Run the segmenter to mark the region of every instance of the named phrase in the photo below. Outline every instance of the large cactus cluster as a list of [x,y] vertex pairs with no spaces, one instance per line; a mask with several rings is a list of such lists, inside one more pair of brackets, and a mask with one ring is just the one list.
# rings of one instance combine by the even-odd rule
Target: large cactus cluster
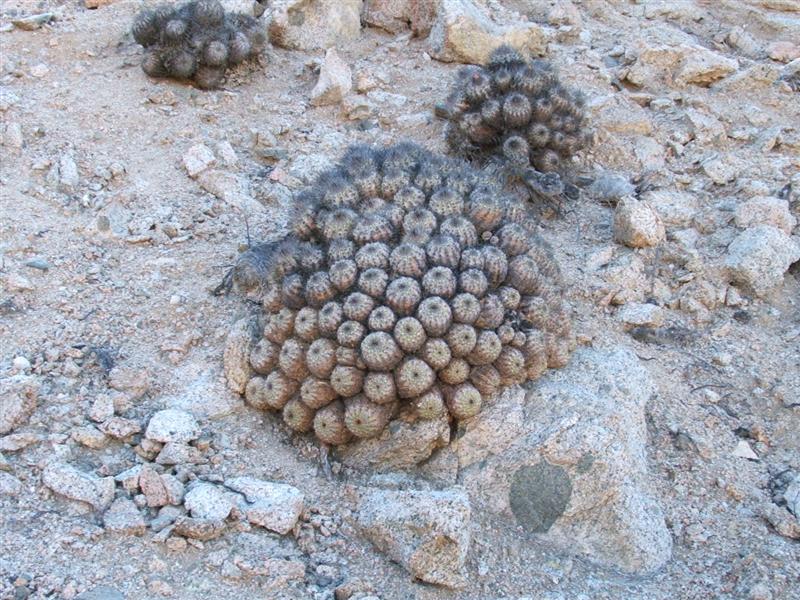
[[263,28],[253,17],[237,13],[227,13],[218,0],[196,0],[177,6],[166,4],[141,12],[133,23],[132,32],[135,41],[149,50],[142,61],[142,69],[150,76],[192,80],[200,87],[206,89],[216,88],[223,82],[227,68],[236,65],[257,54],[265,44],[266,38]]
[[564,365],[573,346],[569,315],[563,304],[559,270],[547,246],[529,230],[526,210],[462,162],[436,156],[413,144],[402,144],[379,150],[361,146],[349,148],[338,167],[320,176],[314,185],[299,195],[291,233],[282,241],[258,246],[241,255],[232,277],[238,288],[258,293],[264,309],[262,324],[243,371],[252,375],[245,387],[246,399],[256,407],[281,411],[285,422],[297,432],[313,431],[321,441],[335,445],[379,435],[391,419],[469,418],[478,412],[483,402],[505,386],[538,378],[546,368]]
[[451,94],[445,102],[437,106],[437,115],[447,119],[446,140],[452,152],[469,157],[488,158],[503,157],[508,163],[520,167],[532,166],[542,172],[559,171],[563,163],[589,142],[591,134],[585,125],[584,102],[581,95],[563,86],[549,63],[540,60],[528,61],[512,48],[504,45],[493,52],[485,67],[466,67],[460,71]]

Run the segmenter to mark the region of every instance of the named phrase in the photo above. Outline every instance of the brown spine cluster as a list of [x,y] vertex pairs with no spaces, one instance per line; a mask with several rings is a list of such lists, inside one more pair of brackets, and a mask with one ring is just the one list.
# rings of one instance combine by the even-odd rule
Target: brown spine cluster
[[410,143],[379,150],[366,147],[349,148],[336,170],[323,174],[311,188],[300,194],[292,233],[275,244],[261,245],[243,255],[234,271],[234,280],[250,289],[258,283],[266,313],[261,337],[250,352],[250,366],[255,374],[246,386],[246,397],[253,406],[281,411],[287,425],[298,432],[314,431],[319,440],[335,445],[379,435],[393,417],[470,419],[503,387],[538,378],[546,368],[563,366],[573,346],[570,317],[562,301],[560,274],[547,246],[520,221],[517,203],[461,162],[436,156]]

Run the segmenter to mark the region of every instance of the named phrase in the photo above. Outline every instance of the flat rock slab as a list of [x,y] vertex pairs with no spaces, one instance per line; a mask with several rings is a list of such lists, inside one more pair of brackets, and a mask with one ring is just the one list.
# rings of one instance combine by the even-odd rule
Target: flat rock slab
[[[494,404],[465,425],[454,447],[460,466],[459,480],[468,490],[476,506],[504,515],[531,534],[536,534],[562,548],[583,554],[602,564],[639,574],[661,568],[671,557],[671,541],[660,506],[652,494],[648,480],[645,452],[646,436],[644,405],[655,393],[655,386],[634,353],[626,348],[608,350],[580,349],[566,368],[550,372],[527,391],[520,388],[507,389]],[[506,435],[509,427],[515,435]]]
[[400,491],[376,489],[368,489],[361,494],[356,519],[356,524],[362,535],[372,542],[376,547],[405,568],[415,577],[423,581],[453,588],[461,587],[464,583],[463,568],[470,541],[470,526],[471,510],[469,499],[463,490],[455,488],[447,491]]

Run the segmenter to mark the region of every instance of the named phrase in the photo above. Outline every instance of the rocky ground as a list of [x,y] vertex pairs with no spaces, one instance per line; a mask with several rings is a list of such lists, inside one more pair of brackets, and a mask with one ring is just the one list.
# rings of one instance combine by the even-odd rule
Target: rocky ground
[[[262,17],[272,42],[257,62],[237,67],[222,88],[212,92],[144,76],[129,27],[142,3],[110,0],[75,2],[6,0],[0,17],[0,598],[230,598],[246,596],[305,599],[742,598],[761,600],[796,597],[800,582],[800,240],[800,2],[793,0],[656,1],[275,1]],[[397,473],[378,446],[325,457],[311,440],[293,437],[276,416],[251,409],[226,384],[221,358],[229,328],[254,308],[238,297],[213,292],[248,241],[282,236],[293,194],[355,142],[383,144],[408,138],[444,152],[443,124],[432,116],[462,63],[480,61],[503,40],[553,61],[565,82],[585,92],[597,141],[570,168],[582,197],[539,210],[541,234],[553,247],[564,272],[580,345],[570,364],[522,390],[509,390],[416,471]],[[227,4],[250,12],[249,2]]]

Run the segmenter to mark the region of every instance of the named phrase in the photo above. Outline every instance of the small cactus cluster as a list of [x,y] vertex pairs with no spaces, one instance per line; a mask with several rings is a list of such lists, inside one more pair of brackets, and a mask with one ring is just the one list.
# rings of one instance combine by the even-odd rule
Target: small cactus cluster
[[548,247],[527,228],[528,210],[464,163],[435,155],[413,144],[405,143],[379,150],[359,145],[348,149],[338,167],[320,176],[314,185],[299,194],[291,234],[278,242],[259,245],[241,255],[231,279],[240,292],[257,292],[265,312],[245,370],[236,365],[236,372],[252,375],[243,387],[247,401],[255,407],[281,411],[287,426],[299,432],[313,431],[321,441],[334,446],[379,435],[391,419],[466,419],[478,413],[483,402],[504,387],[540,377],[546,368],[564,366],[573,347],[570,318],[562,299],[560,273]]
[[494,51],[485,67],[468,67],[459,72],[453,91],[445,102],[437,106],[436,114],[447,119],[446,140],[452,152],[470,157],[503,158],[513,165],[524,168],[531,165],[542,172],[554,172],[559,170],[563,161],[588,144],[592,135],[585,126],[584,101],[580,95],[562,86],[549,63],[540,60],[526,61],[514,48],[504,45]]
[[144,10],[135,19],[132,28],[134,40],[149,50],[142,61],[142,68],[147,75],[154,77],[168,77],[194,81],[198,87],[205,89],[217,88],[223,81],[227,68],[236,65],[257,54],[264,45],[266,38],[263,28],[253,17],[237,13],[227,13],[218,0],[196,0],[177,6],[166,4],[151,10]]

